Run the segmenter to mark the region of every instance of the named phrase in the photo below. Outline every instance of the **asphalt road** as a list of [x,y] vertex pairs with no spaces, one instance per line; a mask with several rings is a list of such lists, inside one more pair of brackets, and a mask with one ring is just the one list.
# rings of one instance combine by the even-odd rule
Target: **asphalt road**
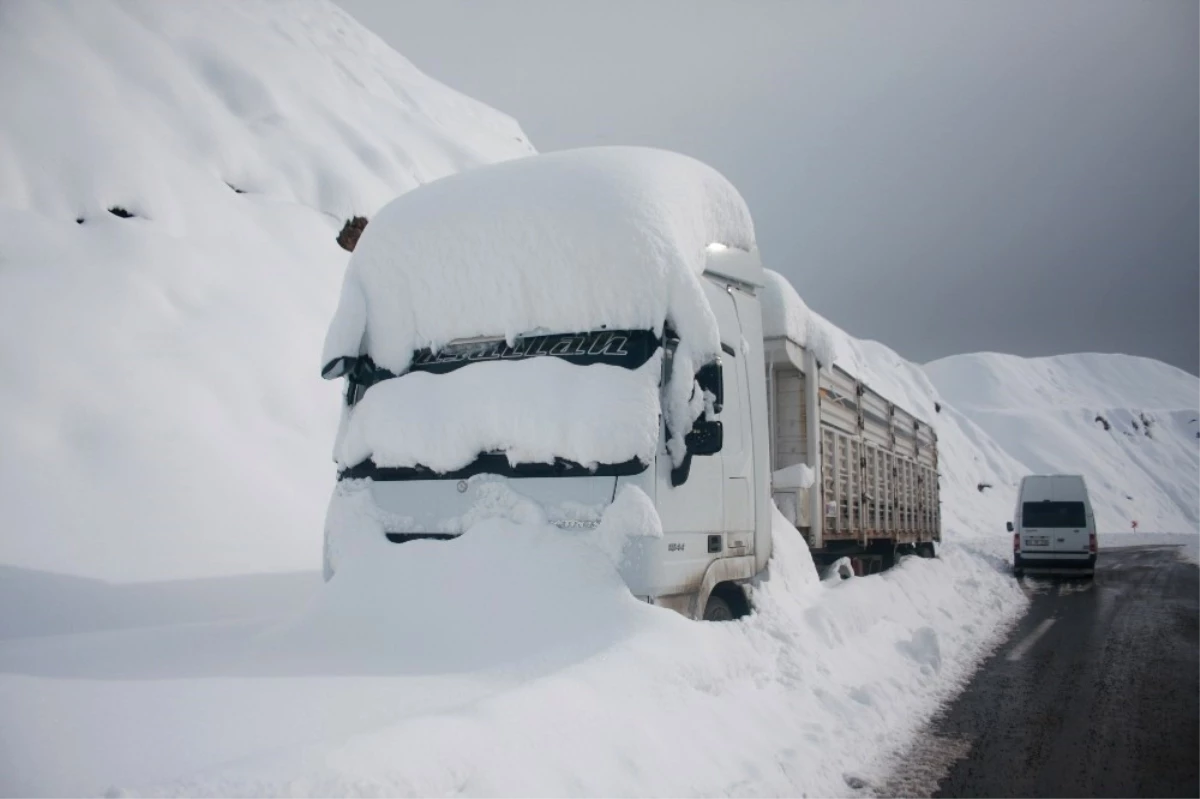
[[1007,641],[983,664],[963,692],[939,715],[878,793],[948,797],[1200,796],[1200,569],[1177,558],[1174,546],[1145,546],[1100,551],[1094,581],[1027,577],[1021,580],[1032,604]]

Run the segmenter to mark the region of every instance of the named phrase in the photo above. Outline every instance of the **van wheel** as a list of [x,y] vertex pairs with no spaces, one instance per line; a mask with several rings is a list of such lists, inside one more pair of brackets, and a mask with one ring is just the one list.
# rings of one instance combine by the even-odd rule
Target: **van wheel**
[[703,616],[704,621],[732,621],[734,617],[732,609],[727,601],[718,595],[713,594],[709,596]]

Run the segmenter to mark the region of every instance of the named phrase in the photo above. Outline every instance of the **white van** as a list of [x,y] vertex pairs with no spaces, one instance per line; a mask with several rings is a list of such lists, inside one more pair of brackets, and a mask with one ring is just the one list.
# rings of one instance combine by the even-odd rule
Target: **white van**
[[1030,475],[1023,478],[1020,486],[1014,521],[1008,523],[1008,530],[1013,533],[1014,572],[1018,577],[1028,570],[1042,572],[1093,574],[1097,557],[1097,538],[1093,511],[1083,477],[1076,475]]

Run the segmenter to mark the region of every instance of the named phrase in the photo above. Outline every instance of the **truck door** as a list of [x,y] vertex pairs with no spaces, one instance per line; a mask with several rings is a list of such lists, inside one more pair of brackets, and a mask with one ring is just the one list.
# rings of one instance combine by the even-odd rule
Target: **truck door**
[[[721,417],[724,430],[724,444],[721,454],[724,478],[724,525],[731,554],[748,554],[752,544],[755,516],[752,486],[753,476],[753,464],[751,456],[748,373],[745,356],[741,350],[741,329],[739,325],[732,328],[736,336],[722,336],[722,354],[725,403]],[[730,308],[736,311],[732,297],[727,295]],[[737,322],[735,313],[733,323]]]
[[663,565],[666,593],[693,591],[711,562],[718,557],[752,554],[755,513],[748,422],[748,388],[745,358],[740,350],[741,332],[733,299],[724,286],[705,280],[705,292],[717,320],[722,344],[721,351],[724,404],[716,418],[723,424],[723,442],[721,451],[713,455],[693,457],[686,482],[672,486],[670,458],[662,450],[658,459],[657,504],[666,540],[667,555]]

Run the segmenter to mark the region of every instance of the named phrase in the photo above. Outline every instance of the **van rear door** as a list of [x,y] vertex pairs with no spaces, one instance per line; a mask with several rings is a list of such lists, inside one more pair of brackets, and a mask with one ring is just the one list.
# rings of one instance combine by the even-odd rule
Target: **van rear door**
[[1089,556],[1089,542],[1086,505],[1081,499],[1044,499],[1046,500],[1024,502],[1022,509],[1022,549],[1029,554],[1052,559],[1072,559]]

